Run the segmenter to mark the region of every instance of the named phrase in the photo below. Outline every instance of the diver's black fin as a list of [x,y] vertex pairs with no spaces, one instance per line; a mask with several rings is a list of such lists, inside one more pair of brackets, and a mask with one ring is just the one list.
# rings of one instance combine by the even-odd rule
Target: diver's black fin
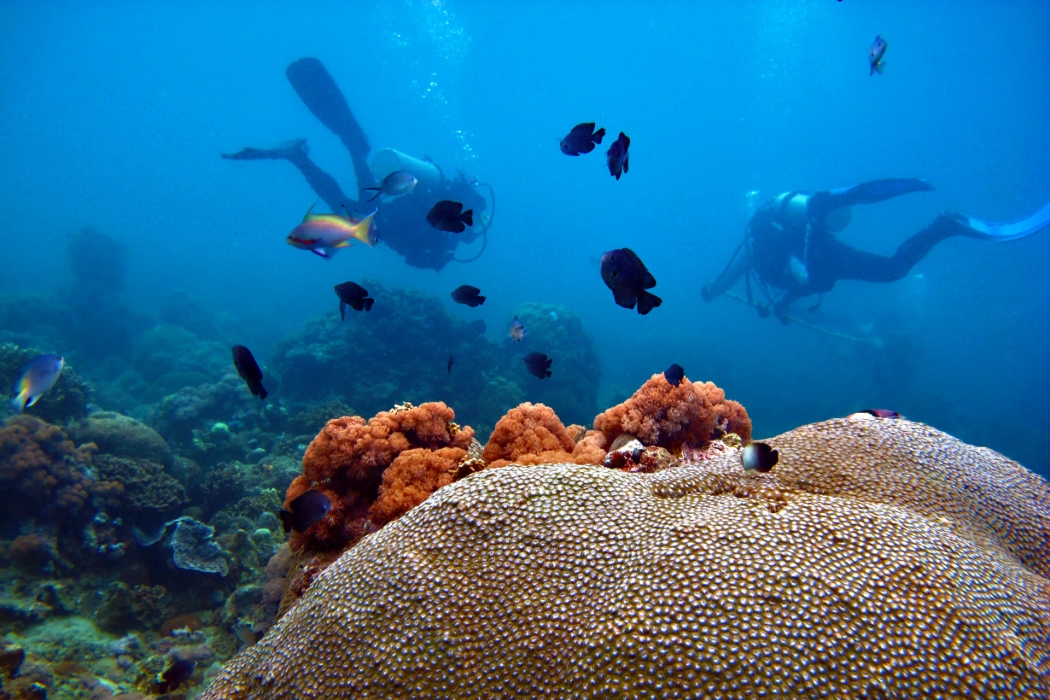
[[859,204],[869,204],[879,202],[908,193],[935,190],[934,186],[922,180],[911,178],[894,178],[861,183],[855,186],[829,190],[830,198],[827,210]]
[[331,131],[337,135],[350,152],[359,187],[372,184],[374,180],[367,163],[370,146],[366,135],[354,116],[343,94],[323,64],[316,58],[309,57],[297,60],[287,67],[286,76],[301,99],[311,112]]

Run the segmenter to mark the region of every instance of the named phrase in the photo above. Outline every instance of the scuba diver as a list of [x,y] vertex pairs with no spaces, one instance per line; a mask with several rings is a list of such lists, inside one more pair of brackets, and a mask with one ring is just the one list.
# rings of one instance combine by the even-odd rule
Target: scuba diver
[[[991,223],[954,213],[942,213],[932,224],[901,243],[894,255],[888,257],[855,249],[833,236],[850,224],[850,206],[874,203],[912,192],[934,190],[933,186],[918,179],[887,179],[811,194],[792,192],[782,194],[760,207],[751,218],[745,230],[744,240],[716,281],[703,287],[702,296],[705,302],[726,293],[741,277],[745,278],[747,302],[756,308],[762,318],[773,312],[784,324],[788,323],[787,308],[799,298],[827,293],[838,280],[890,282],[902,279],[937,243],[955,235],[1002,242],[1023,238],[1050,226],[1050,203],[1026,219],[1003,223]],[[752,285],[765,296],[765,302],[755,301]]]
[[[492,212],[482,215],[488,204],[478,191],[479,187],[487,187],[494,210],[494,200],[491,188],[476,181],[469,182],[461,171],[454,179],[447,179],[438,165],[426,159],[418,160],[388,148],[377,152],[370,169],[368,162],[370,147],[368,139],[352,112],[344,96],[323,64],[317,58],[304,58],[290,64],[285,74],[301,99],[314,116],[340,139],[350,154],[359,191],[376,187],[377,175],[385,176],[395,171],[409,172],[419,181],[410,193],[379,203],[374,226],[379,241],[393,248],[410,266],[439,271],[450,261],[469,262],[479,257],[485,248]],[[286,160],[297,168],[317,195],[324,201],[333,213],[364,217],[374,205],[345,194],[332,176],[324,171],[310,159],[306,139],[298,139],[270,149],[248,147],[232,154],[222,154],[223,158],[235,160]],[[463,204],[463,210],[472,209],[482,224],[458,234],[436,229],[427,222],[427,212],[440,200],[453,200]],[[480,235],[484,238],[481,251],[465,261],[454,257],[458,243],[472,243]]]

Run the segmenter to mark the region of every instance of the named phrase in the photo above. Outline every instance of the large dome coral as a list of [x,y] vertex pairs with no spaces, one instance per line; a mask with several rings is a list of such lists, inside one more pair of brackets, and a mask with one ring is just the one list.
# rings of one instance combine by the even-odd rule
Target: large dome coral
[[[889,420],[840,420],[803,428],[770,441],[781,449],[781,462],[771,474],[744,473],[736,449],[710,451],[710,460],[650,474],[629,474],[594,466],[509,467],[481,472],[449,486],[345,554],[319,577],[301,602],[258,644],[233,660],[204,695],[205,699],[562,697],[567,698],[927,698],[931,697],[1050,698],[1050,596],[1045,547],[1032,539],[1050,531],[1050,488],[1047,483],[991,451],[974,448],[920,424]],[[871,487],[887,469],[889,487]]]

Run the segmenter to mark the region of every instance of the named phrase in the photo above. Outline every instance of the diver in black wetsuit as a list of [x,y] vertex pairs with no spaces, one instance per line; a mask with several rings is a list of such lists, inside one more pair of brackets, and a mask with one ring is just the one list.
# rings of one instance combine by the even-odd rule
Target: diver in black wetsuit
[[[757,308],[760,316],[768,316],[771,309],[784,324],[787,307],[801,297],[825,294],[840,280],[890,282],[902,279],[937,243],[953,236],[966,236],[989,240],[1004,241],[1022,238],[1050,226],[1050,204],[1026,219],[998,224],[950,213],[941,214],[931,225],[901,243],[894,255],[888,257],[854,249],[833,236],[849,224],[849,206],[879,202],[902,194],[933,189],[928,183],[913,179],[890,179],[868,182],[852,187],[807,194],[795,192],[785,193],[759,208],[748,223],[743,241],[717,280],[703,288],[702,297],[706,302],[727,292],[741,277],[745,278],[748,302]],[[764,294],[766,303],[754,299],[753,284]]]
[[[414,267],[439,271],[453,259],[458,243],[471,243],[480,235],[486,235],[491,218],[481,215],[488,205],[476,186],[461,173],[454,179],[447,179],[436,164],[430,163],[440,175],[436,182],[421,178],[411,193],[380,203],[379,199],[370,204],[346,195],[332,176],[325,172],[310,159],[305,139],[298,139],[270,149],[248,147],[234,154],[222,154],[223,158],[238,160],[284,159],[296,166],[314,191],[335,214],[353,213],[362,217],[378,205],[374,229],[380,242],[387,244],[405,258],[406,263]],[[344,96],[321,62],[314,58],[303,58],[288,66],[286,75],[303,102],[318,119],[340,139],[350,154],[359,190],[375,186],[376,181],[368,163],[370,144],[363,130],[356,120]],[[438,200],[460,201],[465,209],[473,209],[475,219],[485,222],[458,234],[438,230],[428,224],[426,214]]]

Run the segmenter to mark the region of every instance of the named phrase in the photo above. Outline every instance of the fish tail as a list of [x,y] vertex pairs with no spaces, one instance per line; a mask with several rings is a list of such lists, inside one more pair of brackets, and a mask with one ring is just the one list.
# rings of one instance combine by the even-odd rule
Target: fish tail
[[10,405],[13,410],[19,413],[23,412],[24,408],[26,407],[26,403],[29,398],[29,392],[23,389],[19,394],[10,401]]
[[461,220],[469,226],[473,226],[473,210],[465,210],[461,216]]
[[641,290],[638,295],[637,310],[640,315],[644,315],[648,313],[654,308],[659,306],[663,303],[661,298],[649,292]]
[[484,296],[478,296],[477,299],[478,305],[481,305],[485,303],[486,297]]
[[372,307],[374,303],[374,299],[367,297],[363,299],[363,304],[365,311],[369,311]]
[[882,75],[884,71],[885,63],[884,61],[878,61],[875,66],[875,70],[881,75]]
[[370,237],[370,230],[374,216],[374,212],[356,224],[352,227],[353,233],[353,237],[370,246],[375,246]]
[[605,136],[606,130],[605,128],[601,128],[595,132],[592,136],[592,140],[597,144],[601,144],[603,137]]

